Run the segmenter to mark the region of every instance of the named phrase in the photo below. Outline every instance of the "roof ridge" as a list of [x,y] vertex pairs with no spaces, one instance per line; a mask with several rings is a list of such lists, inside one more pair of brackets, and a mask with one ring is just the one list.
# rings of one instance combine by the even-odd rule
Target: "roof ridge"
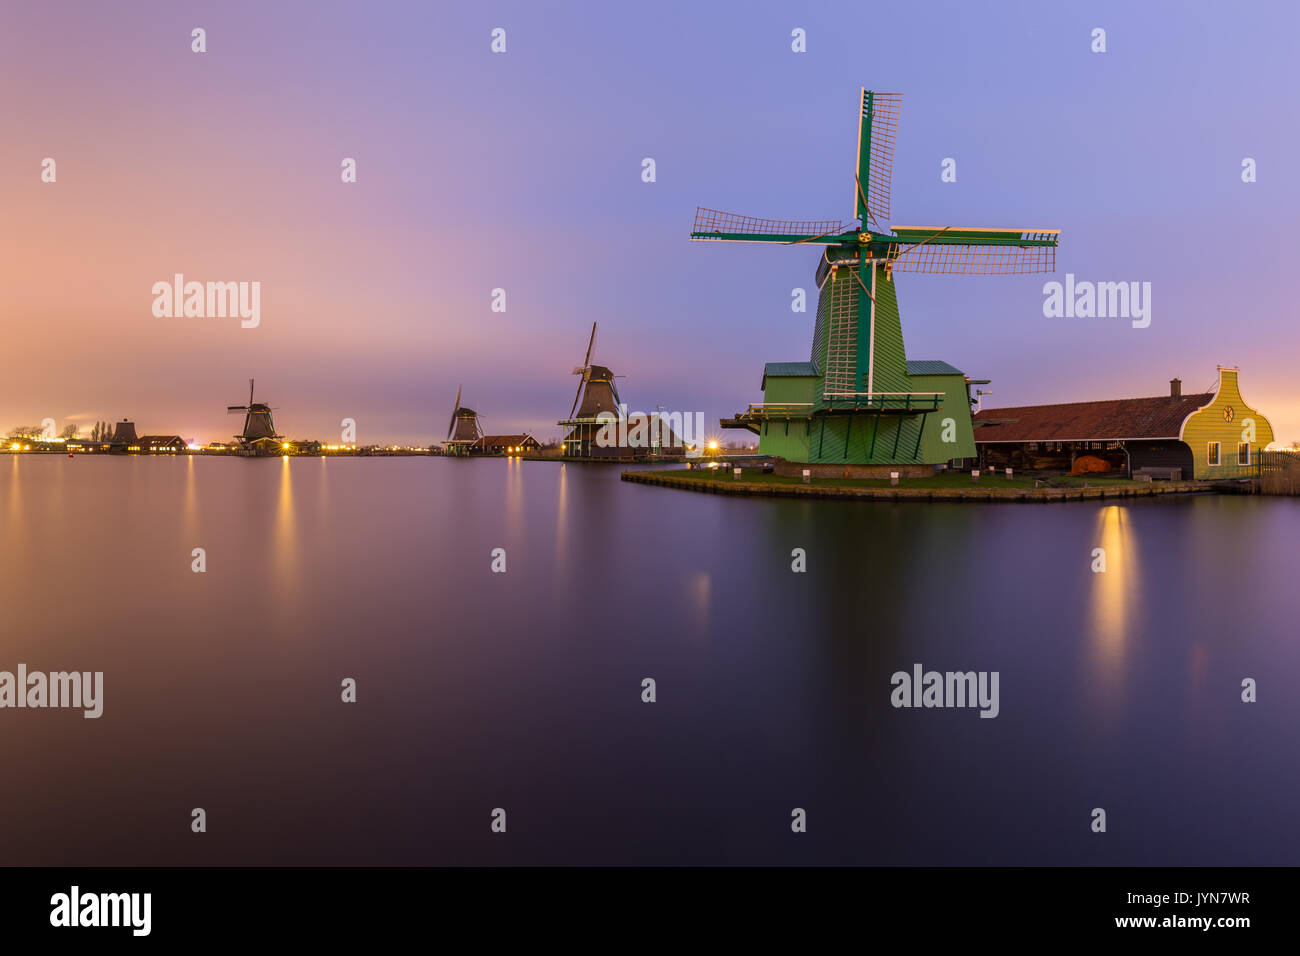
[[983,414],[995,411],[1007,411],[1031,408],[1041,408],[1143,401],[1158,401],[1181,402],[1199,398],[1213,397],[1213,391],[1194,393],[1185,393],[1176,397],[1169,395],[1145,396],[1114,399],[1101,399],[1070,402],[1032,404],[1021,406],[1008,406],[996,408],[983,408],[979,414]]

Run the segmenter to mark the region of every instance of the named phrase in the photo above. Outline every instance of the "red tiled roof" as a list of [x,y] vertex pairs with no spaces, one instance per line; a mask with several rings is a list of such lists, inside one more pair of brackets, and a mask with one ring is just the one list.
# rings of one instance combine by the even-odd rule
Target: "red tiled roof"
[[1194,411],[1210,403],[1214,393],[1188,394],[1177,398],[1166,396],[991,409],[984,409],[974,416],[976,443],[1002,441],[1068,441],[1176,438],[1186,417]]

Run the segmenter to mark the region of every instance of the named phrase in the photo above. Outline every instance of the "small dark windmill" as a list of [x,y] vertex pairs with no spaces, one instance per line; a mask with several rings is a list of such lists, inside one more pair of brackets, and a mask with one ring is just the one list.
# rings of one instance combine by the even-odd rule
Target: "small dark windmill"
[[[603,411],[619,414],[621,403],[615,382],[616,377],[608,367],[591,364],[598,323],[594,321],[583,366],[573,368],[573,374],[582,376],[568,417],[574,418],[574,411],[578,412],[577,418],[594,418]],[[580,410],[578,406],[580,398],[582,402]]]
[[610,368],[592,363],[598,323],[594,321],[583,365],[573,368],[572,374],[581,376],[569,416],[557,424],[570,428],[562,443],[564,455],[571,457],[591,457],[596,454],[594,440],[600,429],[606,427],[610,421],[623,417],[622,405],[615,381],[616,377]]
[[244,431],[234,437],[238,440],[242,453],[250,455],[263,455],[277,453],[281,448],[283,436],[276,433],[270,406],[265,403],[254,402],[254,380],[250,378],[250,395],[247,405],[227,406],[228,414],[245,413]]
[[453,456],[469,455],[472,447],[482,435],[477,414],[474,410],[461,405],[462,390],[459,385],[450,420],[447,439],[443,443],[447,454]]

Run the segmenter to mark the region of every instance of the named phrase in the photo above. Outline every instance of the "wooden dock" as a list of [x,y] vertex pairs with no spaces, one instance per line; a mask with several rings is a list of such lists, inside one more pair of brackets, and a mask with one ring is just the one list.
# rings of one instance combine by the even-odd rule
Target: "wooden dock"
[[1178,494],[1211,493],[1221,490],[1206,482],[1186,481],[1162,481],[1130,485],[1081,488],[997,488],[995,476],[980,484],[972,484],[969,488],[863,487],[795,483],[757,482],[727,479],[701,479],[653,471],[629,471],[622,473],[621,480],[703,493],[765,497],[913,501],[995,501],[1048,502],[1150,497]]

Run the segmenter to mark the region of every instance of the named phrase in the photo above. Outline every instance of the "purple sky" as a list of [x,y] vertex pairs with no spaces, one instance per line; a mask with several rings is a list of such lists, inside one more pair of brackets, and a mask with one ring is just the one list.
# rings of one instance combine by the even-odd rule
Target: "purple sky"
[[[687,242],[696,204],[771,218],[851,218],[858,87],[904,93],[892,192],[894,224],[1061,228],[1057,275],[1008,278],[901,276],[897,285],[909,356],[947,360],[973,377],[994,379],[991,406],[1159,394],[1176,374],[1189,392],[1212,384],[1217,363],[1241,366],[1243,392],[1287,442],[1300,438],[1295,307],[1300,281],[1284,262],[1300,204],[1295,53],[1300,16],[1294,3],[934,3],[867,7],[828,3],[480,4],[138,2],[129,4],[30,4],[6,11],[0,37],[0,191],[5,373],[0,378],[0,426],[132,417],[140,429],[214,441],[238,429],[223,406],[243,399],[251,375],[288,436],[337,440],[341,418],[357,419],[359,442],[441,440],[458,383],[490,433],[529,429],[545,439],[569,407],[591,320],[601,322],[596,360],[627,376],[619,390],[634,409],[703,410],[711,422],[757,400],[763,361],[807,359],[813,315],[790,312],[791,289],[814,287],[815,250]],[[155,318],[151,286],[179,271],[189,279],[262,282],[261,326],[242,330],[237,319]],[[1042,282],[1069,272],[1081,280],[1152,282],[1151,327],[1116,319],[1044,319]],[[340,183],[342,158],[357,158],[358,183]],[[208,53],[190,52],[192,28],[206,29]],[[1090,52],[1092,28],[1106,28],[1108,52]],[[489,51],[492,28],[507,30],[507,53]],[[806,29],[808,53],[790,52],[793,28]],[[44,157],[57,160],[57,183],[39,181]],[[1242,158],[1257,160],[1258,182],[1241,182]],[[957,183],[940,182],[943,158],[957,160]],[[656,159],[657,182],[641,182],[642,158]],[[507,293],[505,314],[489,309],[495,287]]]

